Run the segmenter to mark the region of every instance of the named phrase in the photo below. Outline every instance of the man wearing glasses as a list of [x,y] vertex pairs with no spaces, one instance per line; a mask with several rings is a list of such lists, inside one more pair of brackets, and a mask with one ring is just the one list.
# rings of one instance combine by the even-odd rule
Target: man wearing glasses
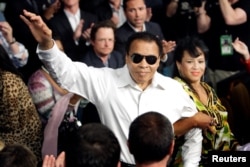
[[[184,127],[175,122],[183,118],[187,118],[185,120],[191,120],[193,115],[197,115],[197,111],[194,104],[180,85],[175,81],[158,73],[157,70],[160,62],[160,58],[163,54],[160,40],[152,34],[145,32],[136,33],[129,38],[126,47],[126,65],[118,69],[88,67],[85,63],[74,62],[58,49],[53,40],[51,40],[51,31],[42,20],[41,17],[29,12],[24,11],[24,15],[21,16],[22,20],[27,24],[39,44],[37,50],[39,57],[46,66],[54,78],[62,87],[87,99],[91,102],[96,105],[102,123],[109,127],[113,131],[117,137],[121,146],[121,157],[122,167],[134,166],[135,162],[133,156],[131,155],[127,146],[127,140],[130,123],[138,116],[149,111],[156,111],[166,116],[174,124],[175,130],[175,135],[179,136],[185,134],[185,143],[183,149],[183,161],[185,167],[197,167],[200,160],[202,135],[201,137],[201,129],[197,128],[198,125],[193,125],[194,128],[187,132]],[[211,119],[209,118],[205,125],[208,127]]]

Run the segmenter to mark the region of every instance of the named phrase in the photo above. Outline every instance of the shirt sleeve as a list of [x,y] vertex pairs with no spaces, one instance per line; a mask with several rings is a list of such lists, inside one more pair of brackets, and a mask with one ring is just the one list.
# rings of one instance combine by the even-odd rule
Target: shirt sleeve
[[185,134],[185,142],[183,146],[182,147],[182,155],[184,167],[198,167],[200,159],[201,159],[202,143],[202,133],[201,129],[197,128],[194,128],[189,131],[189,132]]
[[17,54],[13,54],[11,50],[9,49],[8,48],[8,53],[13,62],[13,63],[17,68],[22,67],[27,64],[28,58],[29,55],[27,50],[24,46],[24,45],[18,42],[17,43],[17,44],[19,48],[19,52]]

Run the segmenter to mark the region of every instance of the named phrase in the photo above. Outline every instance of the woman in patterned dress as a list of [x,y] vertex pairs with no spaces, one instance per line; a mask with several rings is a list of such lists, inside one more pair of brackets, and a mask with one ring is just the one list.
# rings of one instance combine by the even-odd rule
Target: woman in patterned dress
[[[240,148],[239,144],[231,131],[228,121],[228,114],[226,108],[222,104],[215,91],[212,87],[205,82],[203,80],[206,68],[206,64],[208,59],[208,50],[204,42],[199,39],[195,37],[185,37],[179,41],[175,50],[174,56],[175,64],[174,75],[174,79],[178,81],[183,87],[183,88],[189,95],[196,105],[198,111],[208,115],[212,117],[211,128],[203,130],[203,136],[202,155],[201,159],[200,166],[206,166],[206,159],[209,151],[225,151],[236,150]],[[180,155],[178,152],[176,155],[175,166],[180,166],[181,160]]]

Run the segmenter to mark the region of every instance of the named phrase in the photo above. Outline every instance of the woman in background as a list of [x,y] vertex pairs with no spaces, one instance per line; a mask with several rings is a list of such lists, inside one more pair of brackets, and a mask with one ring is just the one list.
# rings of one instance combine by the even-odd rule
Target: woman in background
[[12,63],[12,62],[8,55],[1,44],[0,47],[0,133],[0,140],[3,141],[6,146],[12,144],[17,143],[26,146],[31,149],[36,156],[38,161],[41,161],[41,148],[42,134],[41,123],[39,119],[37,111],[29,93],[27,87],[23,81],[20,74]]

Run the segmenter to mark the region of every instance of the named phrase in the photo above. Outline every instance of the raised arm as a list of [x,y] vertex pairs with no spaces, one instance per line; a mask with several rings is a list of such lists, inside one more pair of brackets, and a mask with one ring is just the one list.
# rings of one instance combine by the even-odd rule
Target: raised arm
[[245,11],[241,8],[232,8],[232,6],[229,1],[230,0],[219,0],[219,5],[224,19],[226,24],[229,25],[238,25],[246,22],[247,20],[247,15]]
[[20,17],[26,24],[29,28],[34,37],[37,41],[39,44],[39,48],[42,50],[47,50],[53,47],[54,43],[52,39],[52,32],[44,22],[40,16],[33,13],[26,11],[28,10],[23,10],[23,15],[20,15]]
[[240,41],[239,38],[236,38],[234,42],[232,44],[233,48],[239,53],[243,56],[244,60],[243,64],[244,63],[246,67],[246,69],[249,73],[250,71],[250,55],[249,50],[247,46],[244,42]]
[[205,8],[206,1],[202,1],[202,6],[198,8],[196,8],[194,9],[196,13],[197,21],[197,29],[199,33],[203,33],[207,31],[210,27],[211,22],[211,18],[208,16],[206,11]]
[[232,45],[235,50],[236,51],[242,55],[245,61],[249,60],[250,58],[249,50],[248,49],[247,45],[243,42],[238,39],[240,38],[236,38],[234,42],[233,41]]

